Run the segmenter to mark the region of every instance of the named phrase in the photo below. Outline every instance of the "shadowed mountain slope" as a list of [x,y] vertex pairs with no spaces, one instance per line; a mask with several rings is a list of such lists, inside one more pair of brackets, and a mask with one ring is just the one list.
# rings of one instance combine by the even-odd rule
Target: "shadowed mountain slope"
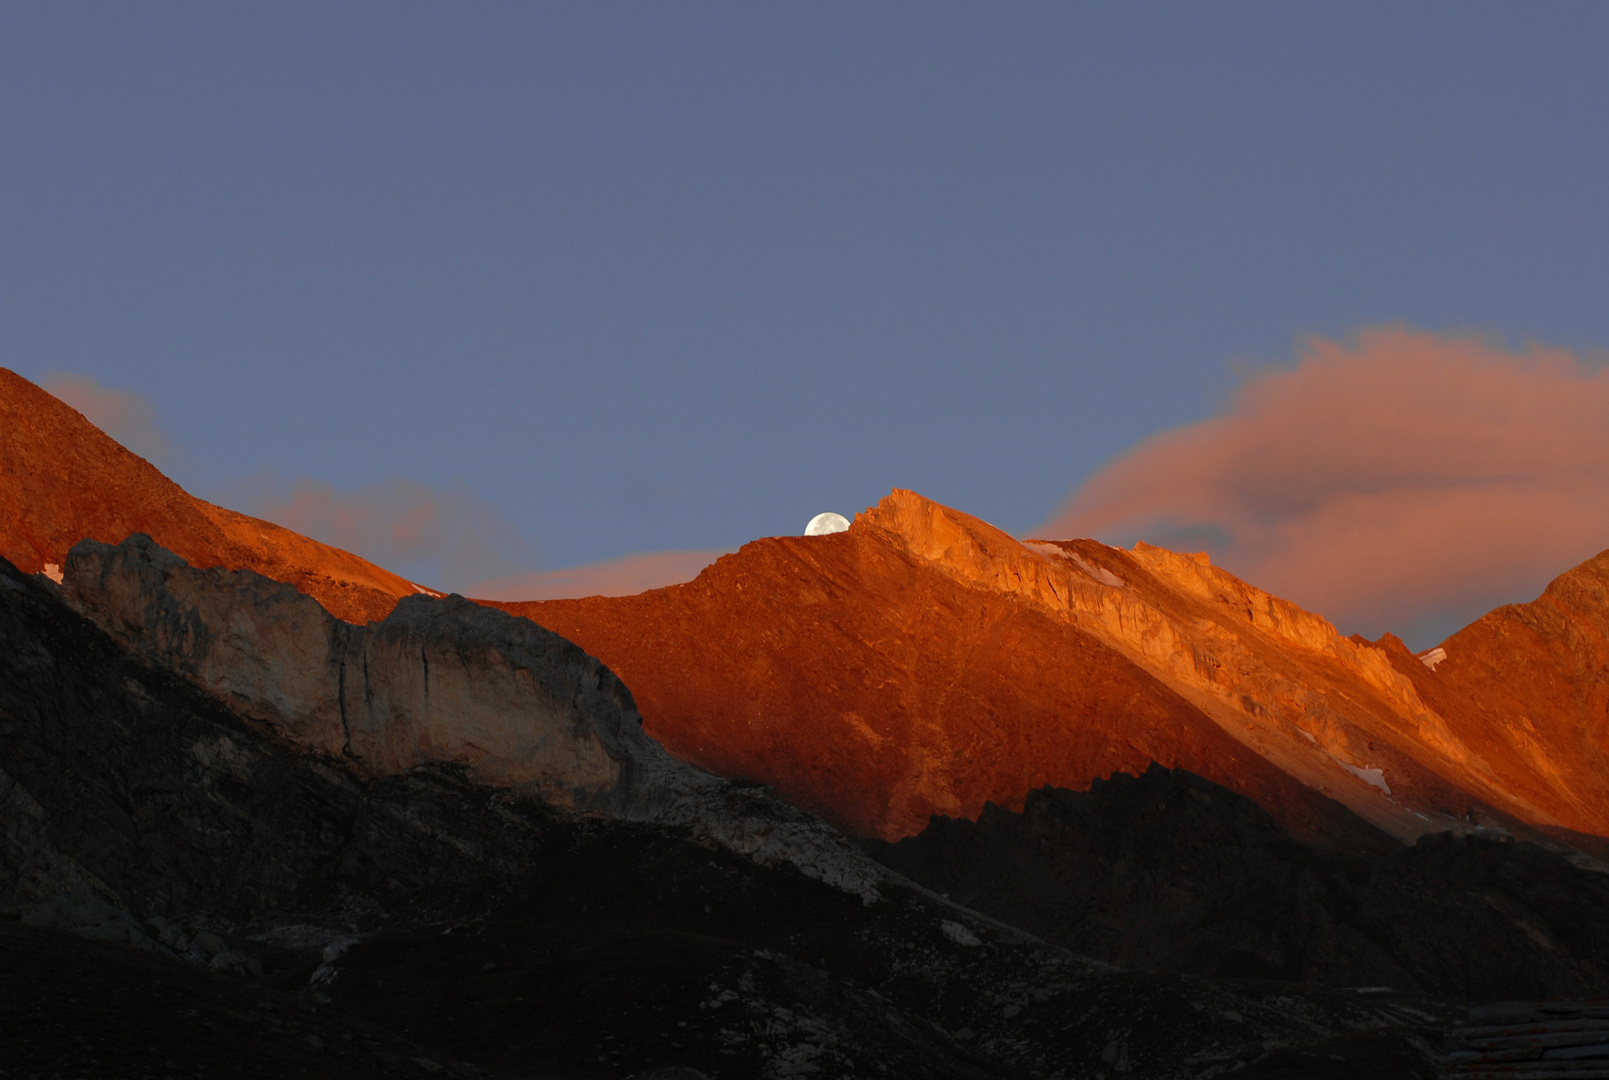
[[1190,773],[1153,766],[1139,777],[1119,774],[1079,792],[1047,788],[1030,793],[1021,814],[988,805],[976,822],[936,817],[925,831],[894,844],[866,843],[883,863],[957,901],[1082,953],[1132,969],[1277,979],[1334,986],[1389,986],[1467,1000],[1589,996],[1609,990],[1609,876],[1582,856],[1538,846],[1477,836],[1431,835],[1382,855],[1328,851],[1297,842],[1253,802]]
[[141,533],[114,547],[85,539],[70,551],[60,592],[67,602],[126,647],[162,669],[182,676],[288,744],[325,756],[369,777],[395,776],[424,763],[450,764],[478,783],[502,786],[555,807],[679,827],[767,863],[785,863],[868,899],[876,895],[877,867],[825,825],[752,785],[733,783],[676,760],[644,732],[630,692],[612,672],[577,646],[545,628],[458,597],[407,597],[382,621],[362,626],[341,622],[299,591],[249,571],[197,570]]

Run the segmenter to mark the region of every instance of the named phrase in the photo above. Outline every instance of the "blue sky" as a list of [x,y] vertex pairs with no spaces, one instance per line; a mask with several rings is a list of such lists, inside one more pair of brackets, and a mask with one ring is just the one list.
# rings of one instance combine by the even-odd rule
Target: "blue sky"
[[1021,532],[1045,520],[1085,478],[1143,438],[1222,408],[1246,367],[1293,363],[1305,334],[1338,338],[1391,321],[1595,351],[1609,339],[1609,7],[1601,4],[470,4],[76,5],[13,2],[0,9],[0,362],[35,380],[60,371],[147,396],[175,451],[167,470],[200,495],[304,478],[340,492],[404,480],[494,508],[548,569],[655,549],[732,547],[756,536],[797,531],[820,509],[852,513],[900,485]]

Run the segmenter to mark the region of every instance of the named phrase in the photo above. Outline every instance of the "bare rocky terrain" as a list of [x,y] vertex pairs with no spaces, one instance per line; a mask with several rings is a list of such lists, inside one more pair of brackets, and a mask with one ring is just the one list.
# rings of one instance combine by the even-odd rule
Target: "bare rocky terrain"
[[833,536],[758,539],[686,584],[630,597],[494,605],[435,594],[346,552],[194,498],[39,388],[0,369],[0,1077],[157,1076],[840,1077],[1254,1077],[1609,1076],[1606,727],[1609,609],[1605,555],[1561,575],[1535,603],[1498,609],[1421,659],[1390,636],[1366,642],[1189,554],[1071,540],[1021,542],[970,516],[899,490]]
[[1345,852],[1308,845],[1287,834],[1255,803],[1191,773],[1154,766],[1138,777],[1121,773],[1082,792],[1046,788],[1030,794],[1021,813],[990,805],[976,821],[939,818],[915,838],[868,845],[885,864],[951,899],[1089,956],[1134,969],[1276,979],[1337,987],[1384,986],[1466,1001],[1594,997],[1609,993],[1609,868],[1567,848],[1517,841],[1498,830],[1432,834],[1382,852]]
[[386,774],[287,739],[271,724],[244,716],[188,676],[130,650],[66,603],[65,592],[84,600],[90,578],[64,588],[0,565],[0,903],[16,921],[3,925],[6,1060],[23,1075],[278,1075],[304,1068],[321,1075],[429,1074],[620,1077],[678,1067],[713,1076],[1203,1076],[1337,1038],[1383,1060],[1418,1053],[1404,1038],[1456,1012],[1432,999],[1122,972],[976,914],[884,871],[876,898],[728,843],[708,830],[558,807],[508,787],[473,780],[461,764],[424,762]]

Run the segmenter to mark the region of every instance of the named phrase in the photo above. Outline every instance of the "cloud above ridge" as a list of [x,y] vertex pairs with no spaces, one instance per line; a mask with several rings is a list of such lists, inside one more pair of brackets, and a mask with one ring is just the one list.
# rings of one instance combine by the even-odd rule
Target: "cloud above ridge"
[[105,387],[89,377],[61,372],[47,372],[38,380],[41,388],[79,412],[94,425],[121,445],[160,467],[171,464],[176,455],[175,448],[162,429],[151,401],[147,396],[136,392]]
[[699,549],[662,551],[629,555],[616,559],[546,572],[518,575],[476,583],[465,590],[466,594],[479,599],[506,601],[526,601],[577,598],[596,595],[623,596],[690,581],[707,566],[734,549]]
[[1037,533],[1043,537],[1092,536],[1119,544],[1141,539],[1177,549],[1206,549],[1225,569],[1335,621],[1342,630],[1374,635],[1390,629],[1423,646],[1500,603],[1532,599],[1553,576],[1609,547],[1609,372],[1568,350],[1533,347],[1517,351],[1480,338],[1393,328],[1366,331],[1350,342],[1308,340],[1294,369],[1263,371],[1242,384],[1221,416],[1167,431],[1144,442],[1095,473]]
[[424,585],[459,592],[470,583],[532,570],[537,564],[535,545],[494,506],[460,482],[442,489],[398,477],[348,491],[305,478],[290,484],[267,473],[227,487],[218,501],[320,541],[347,550]]

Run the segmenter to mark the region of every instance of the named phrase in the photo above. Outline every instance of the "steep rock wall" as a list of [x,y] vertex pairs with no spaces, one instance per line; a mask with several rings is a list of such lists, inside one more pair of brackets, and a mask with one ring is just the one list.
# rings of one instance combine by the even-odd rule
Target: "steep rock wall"
[[1342,637],[1328,621],[1212,567],[1205,555],[1184,555],[1140,543],[1131,553],[1086,540],[1018,543],[992,526],[911,493],[897,491],[863,516],[865,524],[918,554],[939,572],[1007,593],[1087,630],[1143,667],[1214,719],[1226,732],[1307,785],[1333,796],[1373,823],[1408,840],[1430,829],[1453,827],[1471,804],[1490,804],[1537,824],[1555,824],[1554,815],[1499,778],[1485,758],[1455,734],[1379,647]]
[[396,775],[432,762],[459,765],[478,783],[511,789],[561,809],[683,827],[765,863],[792,862],[807,873],[870,899],[883,872],[825,825],[757,790],[743,788],[675,760],[644,732],[631,693],[607,667],[572,643],[536,624],[457,598],[407,597],[384,621],[362,627],[338,621],[307,596],[250,571],[198,570],[140,533],[114,547],[87,539],[74,546],[67,558],[62,589],[68,601],[116,640],[161,668],[177,673],[290,744],[335,758],[372,776]]
[[1414,658],[1389,634],[1379,645],[1420,694],[1511,786],[1531,802],[1547,808],[1562,828],[1604,837],[1609,816],[1609,552],[1601,553],[1553,580],[1535,602],[1499,607],[1440,644],[1445,657],[1431,669]]

